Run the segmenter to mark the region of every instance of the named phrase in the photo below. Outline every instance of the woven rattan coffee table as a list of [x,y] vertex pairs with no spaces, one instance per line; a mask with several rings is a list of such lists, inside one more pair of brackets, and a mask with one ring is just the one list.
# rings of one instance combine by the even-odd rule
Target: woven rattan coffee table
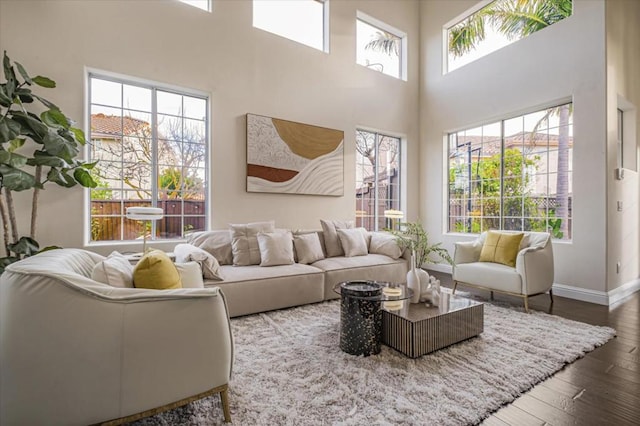
[[383,307],[383,320],[382,343],[399,351],[411,358],[415,358],[478,335],[483,332],[484,322],[483,304],[478,302],[443,291],[439,307],[431,307],[424,303],[412,304],[406,300],[402,302],[402,307],[394,310]]

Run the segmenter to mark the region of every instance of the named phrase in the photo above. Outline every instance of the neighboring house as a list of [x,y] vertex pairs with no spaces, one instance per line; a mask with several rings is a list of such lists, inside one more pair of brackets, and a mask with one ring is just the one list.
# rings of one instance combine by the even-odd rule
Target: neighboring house
[[[101,160],[97,166],[99,175],[109,188],[114,189],[122,188],[135,190],[125,192],[122,198],[149,198],[151,185],[152,132],[151,125],[146,121],[131,117],[99,114],[91,114],[91,158]],[[175,146],[165,138],[158,138],[158,155],[159,163],[167,165],[178,165],[179,145]]]

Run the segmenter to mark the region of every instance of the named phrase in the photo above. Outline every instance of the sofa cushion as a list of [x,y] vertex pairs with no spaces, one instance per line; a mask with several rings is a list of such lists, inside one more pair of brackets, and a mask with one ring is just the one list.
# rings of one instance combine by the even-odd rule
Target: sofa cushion
[[273,278],[312,274],[322,274],[322,271],[312,266],[295,263],[288,265],[281,265],[265,268],[258,265],[253,265],[242,267],[237,267],[226,265],[221,267],[223,273],[226,278],[222,281],[212,281],[204,284],[218,285],[235,282],[252,281],[259,281]]
[[179,244],[174,247],[174,255],[175,253],[177,263],[193,262],[197,262],[201,269],[201,274],[207,279],[222,280],[223,276],[220,270],[220,266],[217,259],[208,252],[198,247],[196,247],[190,244]]
[[257,238],[260,252],[261,261],[259,266],[269,266],[288,265],[294,263],[293,244],[292,236],[291,232],[287,231],[283,232],[278,232],[264,233],[262,232],[257,234]]
[[337,233],[337,229],[348,229],[353,228],[353,221],[320,220],[323,231],[324,240],[327,257],[343,256],[344,252]]
[[204,283],[202,270],[199,263],[195,262],[187,262],[185,263],[175,263],[175,266],[180,276],[180,280],[183,288],[204,288]]
[[401,257],[404,252],[398,243],[397,237],[392,234],[384,232],[372,232],[369,247],[369,253],[386,255],[393,259],[397,259]]
[[347,257],[336,257],[328,258],[315,262],[310,266],[326,271],[330,271],[342,269],[360,268],[379,265],[392,264],[398,262],[398,261],[384,255],[376,254],[369,254],[365,256]]
[[229,265],[233,264],[232,245],[231,230],[215,230],[211,231],[194,232],[186,236],[186,242],[202,249],[214,256],[218,261],[220,265]]
[[182,288],[182,286],[177,268],[167,254],[159,250],[153,250],[143,256],[134,268],[133,277],[133,283],[136,288],[161,289],[171,289]]
[[346,257],[363,256],[368,254],[368,247],[365,235],[367,231],[363,228],[353,228],[349,229],[337,229],[338,236]]
[[275,232],[275,225],[274,221],[268,221],[264,222],[259,222],[244,224],[230,224],[232,243],[233,266],[259,265],[261,261],[257,235],[260,232]]
[[494,231],[488,231],[487,235],[480,254],[480,262],[491,262],[498,263],[513,267],[515,266],[517,254],[519,250],[521,241],[523,238],[524,233],[505,233]]
[[522,280],[520,275],[515,268],[505,265],[497,263],[481,262],[475,262],[471,263],[456,264],[454,270],[454,274],[453,278],[457,281],[469,283],[490,289],[521,294],[522,292]]
[[91,279],[114,287],[133,288],[133,272],[134,268],[126,257],[115,250],[105,259],[95,264],[91,275]]
[[310,233],[297,235],[294,236],[294,242],[295,250],[299,263],[304,264],[309,264],[325,258],[319,236],[315,231]]

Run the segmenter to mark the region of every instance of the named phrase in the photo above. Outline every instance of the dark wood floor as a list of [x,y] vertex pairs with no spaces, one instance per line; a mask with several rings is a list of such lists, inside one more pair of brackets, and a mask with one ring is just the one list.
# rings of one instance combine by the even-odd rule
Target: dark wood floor
[[[640,293],[636,292],[616,305],[608,307],[555,296],[555,302],[551,307],[548,295],[536,296],[529,301],[530,308],[570,319],[596,325],[610,326],[617,331],[617,336],[604,345],[589,353],[584,357],[567,366],[550,378],[536,386],[510,404],[501,408],[483,422],[485,426],[568,425],[640,425]],[[429,271],[440,279],[444,286],[452,287],[451,275]],[[496,300],[508,301],[514,304],[523,304],[520,298],[495,294]],[[461,286],[459,290],[468,291],[482,297],[488,297],[488,293]]]

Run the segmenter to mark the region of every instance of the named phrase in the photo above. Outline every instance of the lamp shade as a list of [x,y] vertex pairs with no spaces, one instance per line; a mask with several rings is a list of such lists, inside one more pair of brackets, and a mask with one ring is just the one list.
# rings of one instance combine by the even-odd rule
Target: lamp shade
[[384,217],[386,218],[397,219],[401,219],[405,216],[403,212],[399,210],[390,209],[384,211]]
[[151,221],[159,220],[163,218],[163,209],[159,208],[149,207],[127,207],[126,210],[126,218],[133,220],[153,220]]

